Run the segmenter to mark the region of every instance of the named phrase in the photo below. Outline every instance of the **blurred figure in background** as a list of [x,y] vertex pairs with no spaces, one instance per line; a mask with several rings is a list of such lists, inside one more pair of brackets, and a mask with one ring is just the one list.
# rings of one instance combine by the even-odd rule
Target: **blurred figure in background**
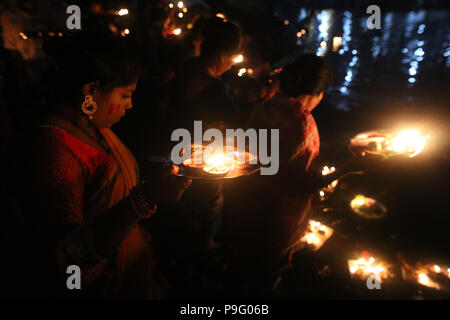
[[[194,120],[202,120],[203,131],[210,127],[221,129],[228,127],[234,128],[238,118],[237,107],[235,99],[226,83],[221,79],[221,75],[231,69],[235,56],[239,53],[241,46],[241,34],[238,26],[231,22],[226,22],[218,18],[211,18],[203,23],[203,39],[200,56],[187,62],[179,73],[167,86],[163,100],[160,106],[160,115],[161,133],[157,136],[160,140],[158,152],[169,156],[172,145],[167,144],[170,139],[172,131],[177,128],[185,128],[190,131],[192,136]],[[206,250],[217,247],[215,237],[220,229],[223,200],[222,183],[211,181],[203,181],[199,180],[193,182],[189,192],[184,195],[178,204],[178,212],[173,216],[162,217],[161,226],[156,229],[165,230],[163,234],[159,231],[161,237],[159,241],[165,246],[171,247],[164,252],[176,252],[175,256],[179,258],[176,269],[172,271],[175,276],[187,276],[186,272],[193,272],[201,256],[205,254]],[[159,235],[155,229],[155,241]],[[192,281],[192,273],[189,281]]]
[[312,181],[312,164],[319,154],[320,138],[311,112],[320,102],[326,89],[331,83],[331,71],[323,59],[312,54],[300,56],[294,63],[285,67],[280,74],[280,90],[273,98],[256,105],[249,118],[248,128],[279,128],[279,172],[272,176],[255,175],[241,178],[225,183],[226,210],[224,214],[230,254],[233,258],[232,267],[234,271],[236,285],[242,289],[242,285],[247,286],[245,294],[270,295],[274,282],[287,266],[290,249],[304,233],[312,211],[311,203],[313,190],[317,187]]

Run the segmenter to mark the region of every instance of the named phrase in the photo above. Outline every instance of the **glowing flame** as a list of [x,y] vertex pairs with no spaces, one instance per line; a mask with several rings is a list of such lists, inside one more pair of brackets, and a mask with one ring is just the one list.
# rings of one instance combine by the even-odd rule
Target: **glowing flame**
[[173,3],[169,3],[169,8],[173,8],[174,7]]
[[[319,192],[320,195],[322,199],[323,199],[326,193],[333,193],[338,183],[338,180],[334,180],[326,187],[322,188]],[[322,175],[324,176],[334,172],[336,170],[335,167],[331,167],[325,166],[322,169]]]
[[224,14],[222,13],[218,13],[217,12],[216,17],[223,19],[225,19],[226,18]]
[[321,49],[322,48],[326,48],[327,46],[327,42],[325,41],[321,41],[320,44]]
[[405,130],[398,133],[396,137],[392,141],[392,147],[393,151],[398,153],[409,154],[409,157],[413,157],[420,153],[424,149],[426,142],[426,138],[421,136],[418,130],[409,129],[411,130]]
[[177,8],[181,8],[180,9],[184,7],[184,3],[181,1],[179,1],[177,5],[179,7]]
[[244,58],[242,54],[240,54],[236,56],[233,60],[235,64],[243,62]]
[[374,257],[369,257],[368,259],[361,257],[362,258],[348,260],[348,265],[351,275],[358,275],[361,279],[366,280],[369,276],[374,275],[378,276],[380,280],[381,279],[387,279],[390,275],[388,268],[382,262],[378,262]]
[[422,272],[418,274],[417,279],[418,283],[420,284],[431,288],[440,289],[439,285],[430,279],[428,275],[424,272]]
[[322,170],[322,175],[327,175],[335,171],[335,167],[333,167],[329,168],[328,166],[324,166]]
[[178,36],[179,35],[181,34],[182,30],[179,28],[173,30],[173,34]]
[[342,42],[342,37],[335,37],[334,36],[333,41],[332,51],[335,52],[338,50]]
[[366,205],[367,198],[362,195],[357,195],[351,202],[351,207],[355,209],[358,208],[362,207],[362,206]]
[[180,12],[179,14],[178,12],[178,17],[180,18],[184,18],[182,17],[184,16],[182,12]]
[[128,15],[129,11],[127,10],[129,9],[123,8],[121,9],[116,13],[120,16]]
[[284,25],[289,25],[289,20],[285,19],[287,20],[284,20]]
[[224,174],[231,170],[235,169],[235,160],[232,158],[227,156],[222,153],[217,153],[219,154],[214,154],[211,156],[206,160],[206,164],[203,169],[205,171],[209,173],[216,174]]
[[122,29],[121,34],[123,37],[129,34],[130,34],[130,30],[127,28],[123,30]]
[[318,221],[310,220],[308,228],[302,239],[303,242],[309,246],[315,251],[316,251],[330,238],[333,233],[333,229],[327,226],[322,224]]
[[241,68],[238,73],[238,76],[241,77],[247,72],[247,69],[245,68]]

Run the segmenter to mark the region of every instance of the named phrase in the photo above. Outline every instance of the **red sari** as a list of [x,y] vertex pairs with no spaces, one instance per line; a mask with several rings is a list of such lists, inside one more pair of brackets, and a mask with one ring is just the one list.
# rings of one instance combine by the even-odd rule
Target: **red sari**
[[[114,259],[102,259],[95,253],[95,246],[90,236],[83,231],[76,233],[67,240],[67,234],[74,230],[80,230],[94,222],[96,218],[108,214],[108,210],[129,195],[129,191],[136,185],[139,177],[138,166],[134,157],[110,129],[100,129],[111,151],[107,154],[92,147],[59,128],[45,127],[41,129],[38,147],[37,174],[34,185],[37,192],[38,215],[33,214],[28,216],[33,235],[39,237],[35,249],[44,274],[44,286],[50,283],[56,287],[48,289],[51,296],[65,290],[65,267],[70,264],[82,263],[82,291],[86,296],[114,298],[121,297],[158,299],[164,297],[167,284],[164,279],[155,269],[155,259],[150,246],[151,236],[138,225],[131,231],[118,249]],[[73,261],[73,256],[80,256],[79,261]],[[76,246],[66,245],[68,243],[76,243]],[[72,257],[70,262],[68,256]]]

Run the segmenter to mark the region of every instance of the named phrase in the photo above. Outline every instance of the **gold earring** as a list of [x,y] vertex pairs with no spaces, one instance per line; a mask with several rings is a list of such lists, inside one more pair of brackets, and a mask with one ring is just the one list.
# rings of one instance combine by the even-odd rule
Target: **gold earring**
[[86,95],[85,98],[84,102],[83,102],[81,107],[84,114],[87,115],[90,120],[92,120],[92,116],[97,110],[97,105],[93,99],[91,95]]

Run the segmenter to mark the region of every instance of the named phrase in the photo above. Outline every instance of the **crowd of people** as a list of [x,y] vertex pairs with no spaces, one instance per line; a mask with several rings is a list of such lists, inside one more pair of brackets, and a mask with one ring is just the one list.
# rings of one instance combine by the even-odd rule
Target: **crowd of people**
[[[295,251],[301,248],[301,239],[313,210],[315,191],[344,174],[360,170],[367,164],[365,160],[351,161],[326,178],[315,174],[320,144],[319,132],[311,112],[318,106],[332,80],[332,71],[324,59],[313,54],[303,54],[276,72],[264,61],[252,77],[238,77],[232,72],[235,57],[244,49],[248,37],[238,23],[206,9],[199,9],[182,40],[173,36],[172,17],[167,3],[157,1],[144,7],[134,22],[133,36],[124,36],[92,11],[82,30],[46,39],[38,50],[41,54],[26,56],[21,47],[2,46],[2,73],[1,94],[3,166],[8,177],[2,179],[5,225],[2,235],[8,263],[3,266],[10,279],[9,293],[20,296],[99,298],[135,298],[158,299],[189,296],[192,291],[201,288],[204,295],[216,293],[249,296],[272,296]],[[167,156],[172,148],[171,132],[178,127],[193,130],[194,120],[202,120],[204,128],[276,128],[280,130],[280,170],[274,176],[252,175],[226,181],[192,180],[175,175],[177,166],[151,160]],[[82,273],[82,290],[67,290],[67,270],[69,265],[80,266]],[[7,41],[5,26],[10,18],[2,13],[3,41]]]

